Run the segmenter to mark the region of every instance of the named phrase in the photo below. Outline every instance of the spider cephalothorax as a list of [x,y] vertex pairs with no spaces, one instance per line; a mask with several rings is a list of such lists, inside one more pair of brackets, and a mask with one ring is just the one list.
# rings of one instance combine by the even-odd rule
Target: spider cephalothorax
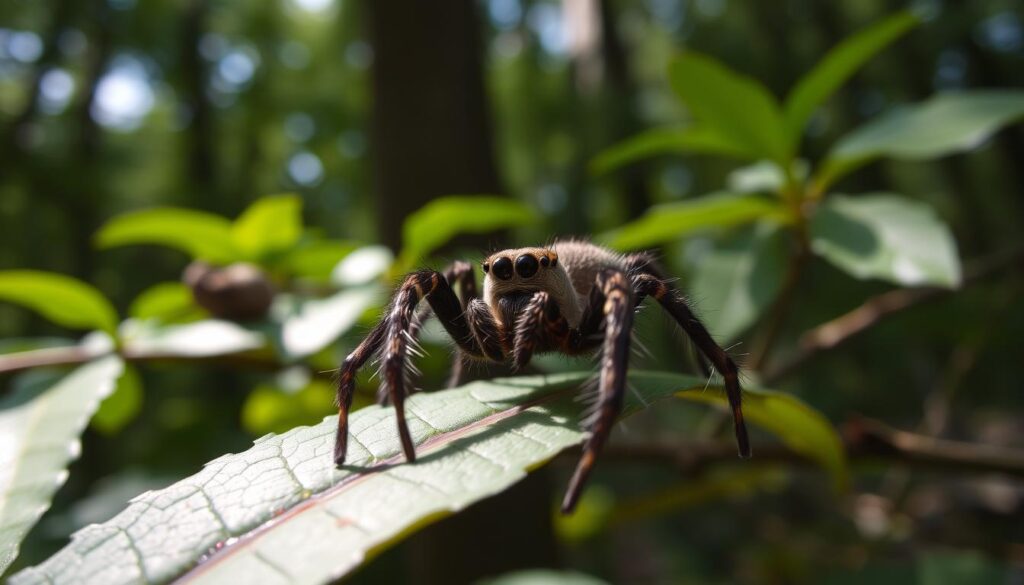
[[[457,354],[449,386],[458,384],[463,358],[511,363],[516,369],[526,365],[534,353],[553,351],[574,355],[601,350],[597,405],[594,415],[587,422],[590,434],[562,504],[563,512],[571,511],[623,405],[634,310],[649,296],[657,300],[722,375],[732,411],[740,456],[749,457],[750,447],[742,415],[737,367],[728,355],[714,340],[655,264],[652,255],[644,253],[624,256],[585,241],[562,241],[545,248],[525,248],[500,251],[487,257],[480,266],[485,274],[482,298],[478,297],[472,265],[457,261],[443,273],[425,269],[408,275],[398,289],[385,317],[346,359],[340,370],[338,393],[339,417],[334,460],[341,465],[346,457],[348,433],[347,419],[353,396],[356,372],[373,354],[379,354],[381,363],[381,398],[394,404],[403,451],[408,461],[416,460],[415,448],[404,418],[404,401],[410,391],[405,376],[410,343],[414,343],[424,313],[416,308],[423,298],[455,342]],[[458,286],[461,298],[452,287]]]

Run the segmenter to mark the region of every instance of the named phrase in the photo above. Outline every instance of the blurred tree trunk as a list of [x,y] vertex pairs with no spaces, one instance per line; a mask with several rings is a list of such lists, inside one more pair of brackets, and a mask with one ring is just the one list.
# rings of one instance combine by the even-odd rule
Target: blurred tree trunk
[[185,156],[188,180],[198,199],[219,199],[215,171],[218,167],[214,146],[212,109],[206,94],[208,68],[200,52],[200,42],[205,29],[208,10],[208,0],[192,0],[185,6],[181,32],[181,80],[183,96],[191,117],[189,131],[185,139]]
[[448,194],[502,193],[493,152],[491,123],[483,78],[481,28],[475,0],[452,0],[444,2],[424,2],[393,0],[368,0],[365,5],[368,13],[370,36],[374,52],[372,134],[373,179],[380,240],[395,250],[401,245],[401,223],[406,216],[437,196]]
[[[393,0],[368,0],[365,4],[374,54],[372,132],[373,181],[380,241],[397,251],[401,244],[401,228],[404,218],[436,197],[449,194],[495,194],[503,191],[494,156],[492,130],[483,70],[482,26],[475,0],[424,2]],[[410,540],[410,577],[415,583],[445,585],[471,582],[509,569],[554,565],[556,548],[550,523],[551,496],[543,473],[517,487],[424,530]]]

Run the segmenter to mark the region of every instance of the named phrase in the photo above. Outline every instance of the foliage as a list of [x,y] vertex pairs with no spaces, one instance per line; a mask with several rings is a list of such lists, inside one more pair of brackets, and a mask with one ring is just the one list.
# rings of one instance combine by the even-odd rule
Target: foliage
[[[409,533],[508,487],[568,447],[584,440],[575,399],[579,386],[589,375],[570,374],[542,377],[522,377],[472,383],[462,388],[414,395],[407,401],[410,429],[422,455],[416,465],[403,465],[392,408],[370,406],[353,413],[350,462],[338,470],[331,461],[336,419],[333,415],[314,427],[299,427],[280,435],[264,435],[249,451],[212,460],[200,473],[162,490],[144,494],[106,524],[91,526],[74,535],[71,544],[44,564],[15,575],[11,583],[130,583],[138,580],[165,581],[178,577],[185,581],[218,583],[228,579],[253,583],[276,582],[283,575],[265,570],[264,562],[283,568],[290,582],[324,582],[338,578]],[[773,393],[750,391],[748,399],[748,416],[800,451],[824,464],[840,483],[845,481],[845,465],[840,444],[827,420],[792,397]],[[683,375],[634,372],[630,378],[638,392],[628,398],[626,414],[672,394],[702,402],[727,403],[720,388],[708,391],[703,380]]]

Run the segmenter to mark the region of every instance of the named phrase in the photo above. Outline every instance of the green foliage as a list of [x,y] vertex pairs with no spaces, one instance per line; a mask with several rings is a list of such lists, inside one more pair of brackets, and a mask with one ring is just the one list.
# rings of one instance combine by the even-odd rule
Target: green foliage
[[186,320],[191,316],[200,315],[204,312],[196,305],[191,292],[185,284],[178,282],[163,282],[150,287],[137,296],[130,306],[128,313],[130,317],[143,320],[154,319],[166,322],[173,322],[181,320]]
[[690,111],[701,130],[730,145],[733,150],[752,160],[767,158],[784,165],[788,164],[791,153],[785,142],[784,122],[777,102],[763,85],[751,78],[737,74],[710,57],[689,52],[675,59],[669,68],[669,78],[673,89]]
[[642,159],[664,154],[684,154],[691,153],[714,154],[738,158],[746,158],[746,149],[738,147],[734,142],[721,136],[713,130],[700,127],[686,128],[656,128],[642,132],[616,145],[611,146],[598,154],[590,163],[590,171],[595,174],[603,174]]
[[487,196],[452,196],[435,199],[408,217],[403,224],[403,247],[396,267],[401,273],[410,269],[423,258],[457,235],[464,233],[486,233],[501,229],[527,224],[535,219],[535,215],[528,206],[519,201],[510,198]]
[[319,282],[328,282],[335,267],[345,258],[359,247],[358,243],[350,241],[332,240],[315,240],[301,243],[289,253],[283,263],[287,266],[288,272],[299,278],[304,278]]
[[669,242],[695,231],[742,225],[767,218],[779,222],[786,222],[789,218],[788,210],[776,199],[748,194],[722,192],[707,195],[698,199],[672,203],[653,207],[642,217],[615,230],[598,237],[599,241],[617,249],[627,250],[647,248]]
[[125,364],[123,371],[117,381],[114,391],[103,400],[90,423],[93,428],[107,435],[113,435],[119,433],[122,429],[136,418],[141,410],[143,401],[143,390],[141,378],[136,368],[130,364]]
[[[413,394],[405,404],[411,432],[421,454],[416,464],[403,464],[392,408],[373,406],[352,413],[348,465],[336,469],[330,453],[337,421],[329,416],[322,423],[260,438],[247,452],[223,456],[207,464],[201,472],[165,489],[144,494],[108,522],[79,530],[69,545],[46,562],[15,575],[11,583],[126,583],[141,579],[161,582],[187,573],[193,582],[276,582],[281,576],[255,559],[268,559],[292,581],[319,582],[340,578],[383,549],[428,524],[508,487],[567,447],[580,443],[586,436],[579,426],[578,387],[590,374],[567,374],[476,382],[455,390]],[[834,474],[842,470],[842,454],[829,451],[838,444],[819,415],[787,396],[751,391],[748,400],[755,423],[777,416],[784,417],[785,425],[770,421],[768,430],[781,432],[784,442],[824,463]],[[685,375],[635,372],[629,377],[636,391],[627,394],[626,414],[636,411],[652,401],[679,393],[697,400],[725,403],[719,388],[709,393],[703,380]],[[195,564],[212,551],[215,555],[199,565]]]
[[0,400],[0,575],[17,558],[20,542],[42,514],[49,508],[52,496],[67,479],[67,464],[78,456],[80,447],[78,437],[105,396],[111,392],[122,369],[122,362],[117,357],[106,357],[83,366],[62,378],[34,372],[23,378],[21,384]]
[[585,574],[571,571],[539,570],[529,570],[507,574],[491,579],[486,579],[477,583],[477,585],[606,585],[607,582]]
[[167,207],[148,209],[122,214],[108,221],[95,235],[96,246],[104,249],[119,246],[141,244],[159,244],[180,250],[193,257],[216,263],[228,263],[240,257],[231,234],[231,222],[219,216],[194,210]]
[[890,17],[846,39],[826,54],[819,64],[799,81],[786,99],[784,113],[787,138],[792,148],[796,148],[807,123],[816,109],[824,102],[858,70],[873,57],[920,22],[914,14],[903,12]]
[[241,417],[243,428],[255,435],[263,435],[267,433],[281,433],[314,420],[319,419],[337,410],[333,405],[335,392],[330,384],[322,380],[312,380],[295,391],[291,391],[272,385],[260,385],[249,394],[242,409]]
[[366,311],[378,306],[386,296],[380,286],[375,283],[362,286],[349,288],[324,299],[303,299],[281,295],[277,300],[274,312],[280,323],[280,352],[289,359],[295,359],[311,355],[321,350],[351,328]]
[[811,248],[814,252],[848,273],[858,278],[878,278],[907,286],[930,284],[947,287],[957,287],[962,279],[954,238],[948,228],[937,216],[931,207],[894,194],[879,193],[852,197],[836,195],[824,202],[810,223]]
[[71,328],[96,328],[115,336],[117,327],[117,315],[115,310],[102,294],[91,286],[76,279],[58,274],[28,270],[0,271],[0,300],[12,302],[33,310],[59,325]]
[[1024,91],[1006,90],[975,90],[940,94],[920,104],[897,109],[853,131],[837,143],[824,163],[818,188],[823,189],[847,173],[879,157],[888,157],[913,160],[927,160],[977,148],[1000,128],[1024,118]]
[[697,310],[705,324],[716,338],[725,341],[733,340],[752,325],[776,297],[781,286],[786,264],[787,250],[783,234],[771,225],[762,224],[725,239],[694,267],[693,277],[687,291],[696,301]]
[[248,207],[235,221],[231,227],[231,236],[235,246],[246,260],[258,261],[267,259],[268,255],[285,251],[292,248],[298,243],[303,231],[302,216],[302,200],[296,195],[281,195],[261,198]]

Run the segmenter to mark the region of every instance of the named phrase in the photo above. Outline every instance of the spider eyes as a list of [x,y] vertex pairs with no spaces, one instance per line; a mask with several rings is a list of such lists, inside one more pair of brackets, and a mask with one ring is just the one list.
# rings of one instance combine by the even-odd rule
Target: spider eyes
[[513,274],[513,268],[512,261],[506,257],[501,257],[493,262],[492,268],[494,276],[502,280],[508,280],[512,278]]
[[515,270],[518,275],[523,278],[528,278],[532,276],[537,272],[539,264],[537,258],[529,254],[525,254],[518,257],[515,264]]

